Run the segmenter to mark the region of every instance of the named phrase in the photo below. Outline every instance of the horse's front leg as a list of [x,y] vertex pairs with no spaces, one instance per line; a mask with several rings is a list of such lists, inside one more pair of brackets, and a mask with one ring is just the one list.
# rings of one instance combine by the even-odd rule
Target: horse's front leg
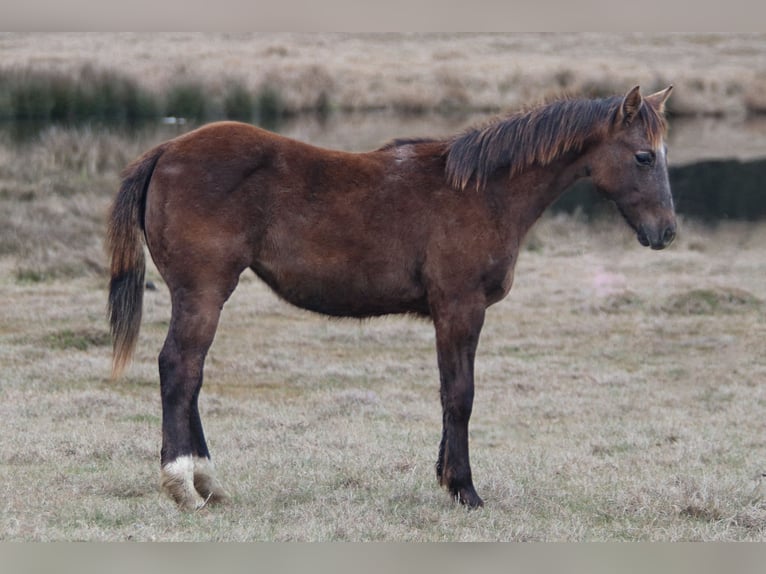
[[469,460],[468,425],[472,410],[474,391],[474,359],[485,312],[483,301],[472,301],[455,299],[442,307],[436,306],[432,311],[436,333],[437,352],[441,386],[440,393],[443,412],[443,432],[436,467],[437,476],[441,485],[447,488],[458,501],[471,507],[483,506],[483,502],[474,489]]

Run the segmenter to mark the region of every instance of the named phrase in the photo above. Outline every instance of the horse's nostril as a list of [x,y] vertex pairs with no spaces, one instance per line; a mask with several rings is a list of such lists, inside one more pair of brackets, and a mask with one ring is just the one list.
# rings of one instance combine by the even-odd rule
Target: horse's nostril
[[650,240],[645,228],[642,224],[637,231],[637,237],[639,242],[644,246],[650,246]]
[[668,226],[664,231],[662,237],[663,244],[667,246],[674,240],[676,235],[676,231],[674,226]]

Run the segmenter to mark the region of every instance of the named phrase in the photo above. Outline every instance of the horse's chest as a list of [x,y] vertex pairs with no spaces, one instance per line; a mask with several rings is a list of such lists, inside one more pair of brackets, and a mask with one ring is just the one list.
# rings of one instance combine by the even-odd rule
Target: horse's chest
[[497,259],[490,257],[486,270],[483,276],[483,285],[488,305],[493,304],[503,299],[508,293],[512,287],[514,276],[515,257],[509,255]]

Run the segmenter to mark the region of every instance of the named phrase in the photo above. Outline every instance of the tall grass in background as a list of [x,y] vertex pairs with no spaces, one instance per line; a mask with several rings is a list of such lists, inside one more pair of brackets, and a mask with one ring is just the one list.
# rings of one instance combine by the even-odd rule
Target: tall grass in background
[[132,122],[144,118],[156,117],[160,110],[156,96],[141,87],[135,80],[117,73],[85,66],[76,74],[72,75],[54,71],[40,71],[24,69],[0,69],[0,119],[21,121],[28,120],[59,122],[73,122],[89,119]]
[[[162,93],[150,91],[133,78],[116,72],[85,66],[73,75],[53,70],[40,70],[13,68],[0,69],[0,121],[74,124],[91,121],[100,121],[132,124],[167,116],[198,121],[225,119],[257,122],[273,128],[290,113],[278,88],[265,84],[253,90],[247,88],[243,82],[235,79],[228,82],[222,88],[208,85],[200,79],[183,77],[171,82]],[[325,96],[317,100],[316,110],[301,110],[326,114],[331,106]]]
[[210,105],[208,101],[208,95],[202,82],[195,80],[184,80],[179,83],[172,85],[169,89],[165,97],[164,116],[180,117],[197,120],[207,118]]
[[[255,92],[251,92],[240,81],[231,81],[224,90],[221,116],[227,119],[249,122],[254,122],[269,129],[276,129],[284,118],[290,114],[286,107],[284,100],[279,90],[272,86],[265,85]],[[317,108],[316,112],[323,115],[326,110]]]
[[[249,89],[240,80],[229,80],[219,91],[198,80],[185,79],[172,84],[164,98],[164,115],[170,117],[179,117],[199,121],[225,119],[256,123],[270,129],[277,129],[282,121],[288,116],[293,115],[294,110],[289,110],[279,89],[269,84],[264,84],[254,91]],[[327,102],[320,102],[314,109],[300,110],[307,113],[327,114]]]
[[[591,97],[600,97],[617,93],[624,89],[625,81],[610,75],[579,74],[567,69],[558,69],[538,77],[527,77],[517,72],[502,75],[495,86],[468,73],[440,70],[417,77],[393,75],[369,78],[361,74],[353,76],[360,84],[354,89],[344,89],[349,82],[342,71],[336,73],[315,64],[297,69],[271,70],[254,79],[237,72],[221,77],[182,73],[157,84],[142,82],[141,76],[85,65],[74,72],[0,64],[0,121],[77,123],[92,121],[135,123],[170,116],[197,122],[230,119],[252,122],[273,128],[288,115],[314,114],[324,117],[333,111],[365,111],[385,109],[404,114],[442,113],[449,114],[480,110],[487,113],[500,112],[516,100],[527,102],[564,91]],[[759,76],[749,83],[747,78],[721,86],[700,80],[680,87],[669,102],[669,113],[676,115],[720,114],[732,110],[749,115],[761,115],[766,108],[761,95],[764,84]],[[669,80],[658,78],[644,87],[647,92],[665,87]],[[377,97],[382,85],[386,86],[385,96]]]

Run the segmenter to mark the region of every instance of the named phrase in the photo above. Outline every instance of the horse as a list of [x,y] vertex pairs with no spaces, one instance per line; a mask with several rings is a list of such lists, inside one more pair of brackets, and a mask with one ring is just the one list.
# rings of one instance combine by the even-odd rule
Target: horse
[[158,358],[162,410],[161,487],[183,511],[226,500],[230,496],[214,472],[198,409],[205,358],[216,331],[222,307],[237,286],[240,275],[249,268],[281,298],[298,307],[329,316],[365,318],[390,314],[409,314],[433,321],[442,411],[442,433],[435,467],[438,481],[459,503],[475,508],[484,505],[474,486],[470,464],[468,427],[474,396],[474,362],[486,309],[508,295],[523,238],[548,206],[578,179],[589,178],[600,193],[614,202],[641,244],[657,250],[667,247],[676,237],[676,217],[667,173],[665,104],[673,86],[645,97],[636,86],[623,95],[595,99],[568,97],[519,110],[447,138],[397,139],[372,152],[354,153],[319,148],[243,123],[226,121],[211,123],[155,146],[126,167],[108,217],[107,249],[111,256],[108,313],[113,343],[112,378],[118,378],[132,357],[140,328],[145,274],[144,242],[171,295],[172,309],[168,332]]

